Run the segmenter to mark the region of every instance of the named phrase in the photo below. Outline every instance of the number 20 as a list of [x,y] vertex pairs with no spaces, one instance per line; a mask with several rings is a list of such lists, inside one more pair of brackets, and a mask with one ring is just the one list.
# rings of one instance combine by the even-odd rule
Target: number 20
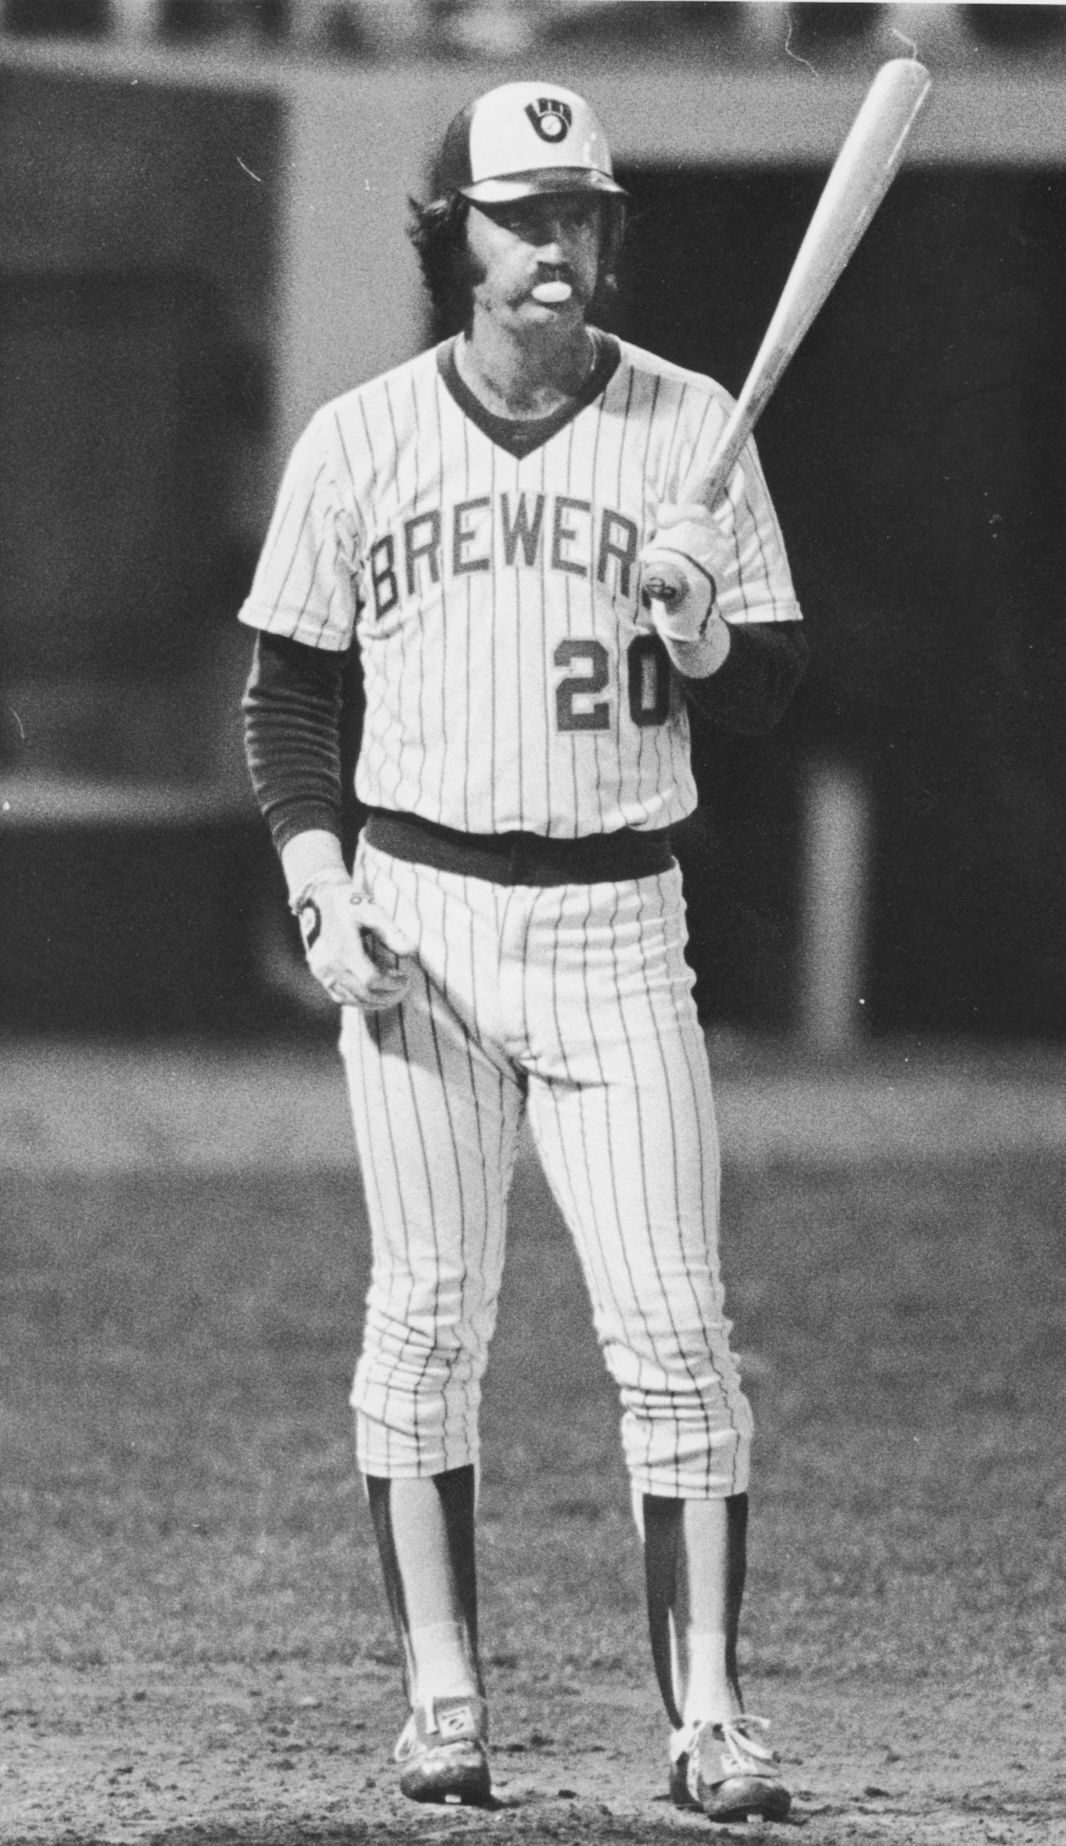
[[[589,671],[570,675],[559,682],[555,694],[557,726],[561,732],[610,729],[610,700],[596,697],[609,686],[610,660],[606,647],[596,639],[561,641],[553,656],[556,667],[569,668],[576,662],[586,665]],[[665,722],[670,710],[670,663],[659,636],[649,633],[637,636],[626,649],[628,708],[633,723],[642,729]],[[593,701],[577,710],[577,699]]]

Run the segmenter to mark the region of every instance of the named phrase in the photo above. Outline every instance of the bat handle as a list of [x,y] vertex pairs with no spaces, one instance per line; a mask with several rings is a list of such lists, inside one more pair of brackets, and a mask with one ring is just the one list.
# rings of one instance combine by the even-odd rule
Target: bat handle
[[686,581],[682,572],[668,564],[664,563],[656,566],[653,574],[646,578],[643,585],[644,591],[652,600],[669,606],[685,592]]

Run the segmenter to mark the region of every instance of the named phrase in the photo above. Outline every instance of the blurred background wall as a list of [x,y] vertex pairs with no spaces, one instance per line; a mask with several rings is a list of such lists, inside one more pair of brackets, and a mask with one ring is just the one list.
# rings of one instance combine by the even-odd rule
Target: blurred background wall
[[510,76],[545,75],[589,93],[600,111],[633,202],[629,266],[612,325],[624,335],[739,389],[839,143],[878,63],[913,50],[931,67],[935,93],[906,167],[765,415],[758,438],[816,647],[809,679],[774,741],[700,740],[704,809],[682,838],[702,1010],[709,1022],[803,1037],[830,1050],[888,1034],[1058,1038],[1066,1030],[1063,541],[1066,158],[1066,22],[1060,7],[816,5],[341,4],[315,0],[5,0],[0,22],[0,1020],[8,1032],[235,1032],[319,1021],[283,911],[279,875],[245,785],[237,710],[250,644],[235,622],[289,445],[319,402],[411,354],[432,337],[404,225],[407,194],[425,196],[439,134],[467,97]]

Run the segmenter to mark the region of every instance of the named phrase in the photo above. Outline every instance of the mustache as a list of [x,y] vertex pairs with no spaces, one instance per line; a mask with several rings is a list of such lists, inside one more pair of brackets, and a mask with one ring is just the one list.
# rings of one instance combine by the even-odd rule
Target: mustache
[[[540,283],[547,281],[563,281],[569,285],[577,302],[583,307],[588,307],[596,291],[596,282],[590,287],[584,286],[569,263],[552,264],[538,261],[533,272],[518,292],[528,294]],[[461,253],[457,266],[457,281],[471,291],[481,285],[488,277],[488,266],[467,247]]]
[[530,291],[545,282],[563,282],[570,288],[574,297],[580,302],[586,303],[590,293],[569,263],[550,263],[538,262],[530,284]]

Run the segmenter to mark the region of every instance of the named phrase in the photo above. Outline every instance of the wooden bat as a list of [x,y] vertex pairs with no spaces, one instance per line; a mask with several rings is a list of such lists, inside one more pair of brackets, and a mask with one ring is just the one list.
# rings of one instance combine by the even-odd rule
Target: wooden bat
[[[711,510],[724,494],[740,453],[797,348],[849,260],[887,190],[903,158],[906,142],[932,88],[929,73],[917,59],[901,58],[884,63],[872,83],[833,166],[749,374],[712,453],[699,498]],[[663,562],[645,582],[644,588],[654,600],[669,603],[685,590],[683,572]]]

